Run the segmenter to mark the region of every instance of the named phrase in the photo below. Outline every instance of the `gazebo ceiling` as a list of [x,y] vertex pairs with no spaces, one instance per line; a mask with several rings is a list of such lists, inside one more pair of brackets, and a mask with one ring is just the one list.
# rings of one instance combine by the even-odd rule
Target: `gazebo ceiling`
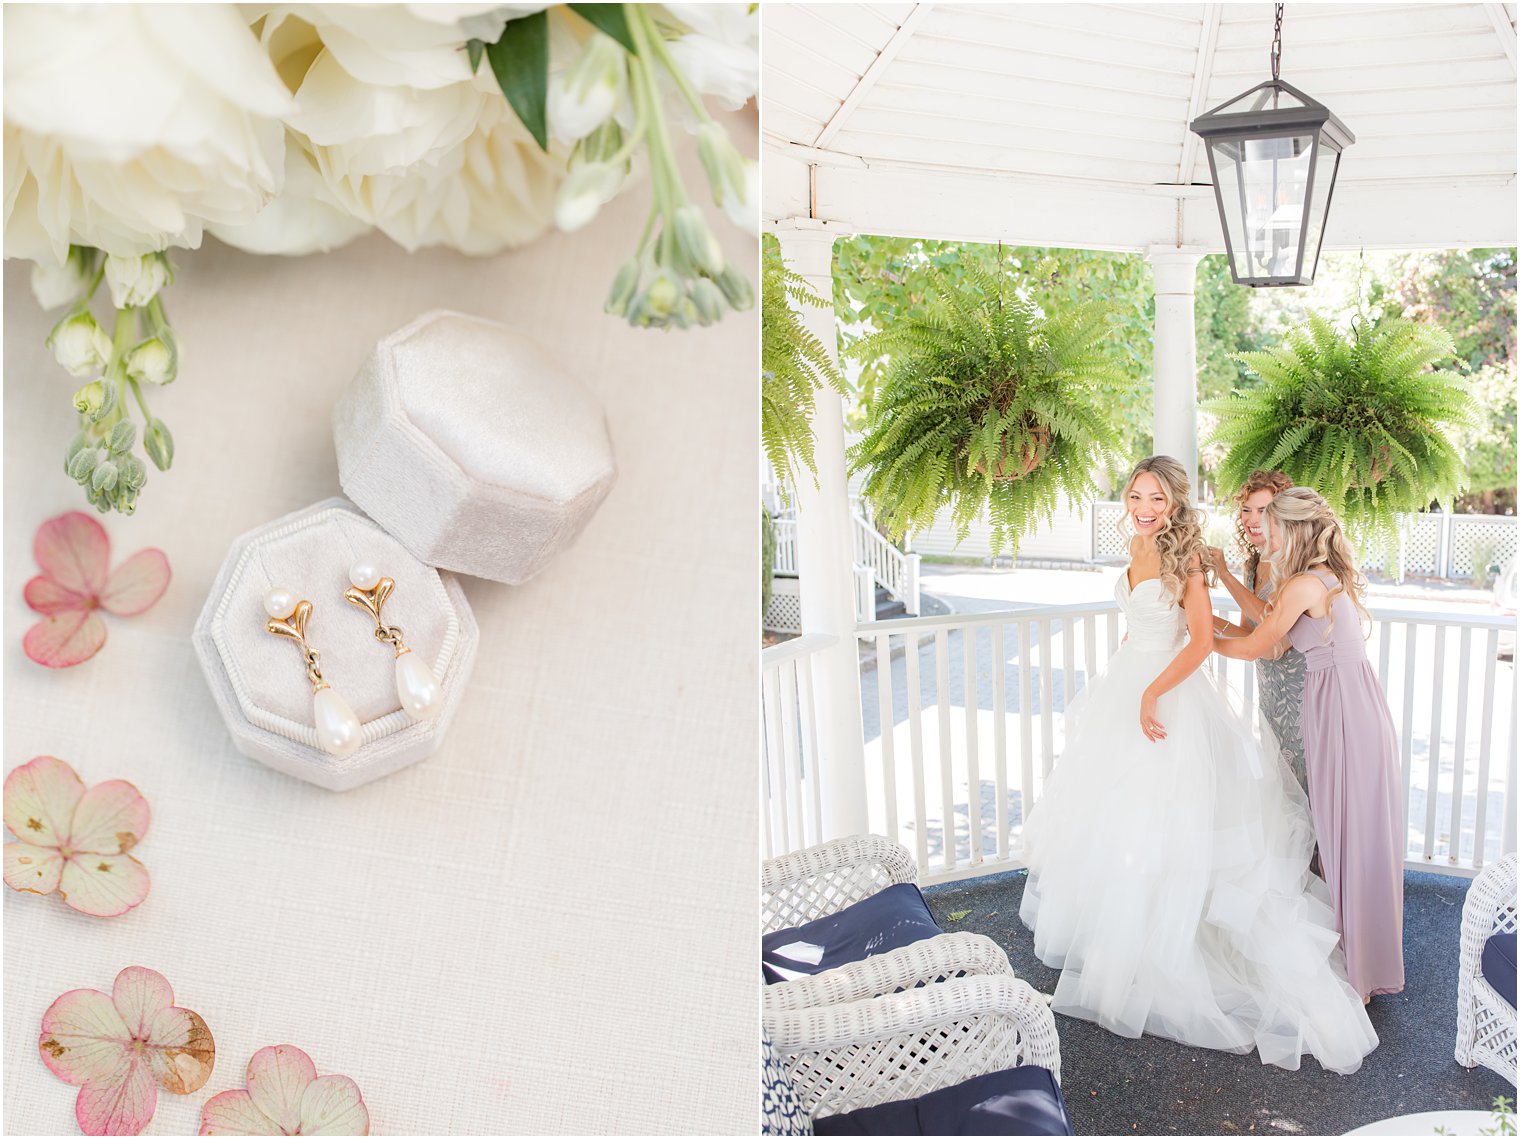
[[[1180,246],[1223,249],[1205,156],[1188,122],[1268,76],[1272,4],[768,4],[763,5],[767,216],[775,221],[814,217],[851,231],[1116,249]],[[1282,77],[1331,107],[1358,138],[1346,152],[1334,197],[1326,248],[1408,248],[1516,243],[1516,5],[1456,3],[1389,5],[1288,3],[1283,26]]]

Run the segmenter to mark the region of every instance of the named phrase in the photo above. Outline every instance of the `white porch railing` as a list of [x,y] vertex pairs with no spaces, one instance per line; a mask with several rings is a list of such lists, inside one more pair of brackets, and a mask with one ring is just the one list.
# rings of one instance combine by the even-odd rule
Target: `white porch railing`
[[920,595],[919,588],[920,558],[918,554],[903,552],[877,531],[858,507],[853,512],[853,555],[855,564],[870,569],[875,582],[904,604],[908,616],[917,616],[920,611]]
[[813,696],[813,655],[837,643],[837,638],[815,634],[794,639],[765,650],[762,654],[762,701],[761,830],[764,857],[768,858],[822,842],[821,787],[818,762],[818,731]]
[[798,574],[797,549],[797,524],[794,518],[779,517],[773,519],[772,524],[775,541],[775,552],[773,562],[773,572],[779,574]]
[[[1020,867],[1023,812],[1036,801],[1064,741],[1066,700],[1104,667],[1121,639],[1118,608],[1111,602],[861,624],[858,634],[875,655],[861,677],[870,829],[894,837],[916,852],[924,882],[945,881]],[[1470,875],[1499,853],[1515,849],[1515,710],[1513,665],[1497,661],[1501,631],[1515,629],[1514,618],[1377,609],[1368,652],[1389,699],[1400,743],[1410,868]],[[1254,707],[1254,667],[1212,656],[1209,666],[1240,694],[1248,711]],[[790,681],[779,675],[766,692],[767,741],[788,738],[782,728]],[[777,786],[798,798],[784,783],[771,785],[769,853],[789,851],[786,827],[775,826]],[[812,650],[795,642],[765,652],[766,671]],[[1216,611],[1229,612],[1229,602],[1216,596]],[[809,690],[806,718],[814,716]]]

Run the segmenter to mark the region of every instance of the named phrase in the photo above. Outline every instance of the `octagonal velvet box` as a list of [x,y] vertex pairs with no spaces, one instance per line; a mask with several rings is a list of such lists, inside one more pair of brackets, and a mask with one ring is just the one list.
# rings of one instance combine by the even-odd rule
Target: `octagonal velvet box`
[[447,311],[427,313],[380,341],[334,409],[333,420],[341,484],[346,495],[426,565],[510,584],[527,581],[576,537],[612,487],[616,470],[603,412],[593,393],[562,370],[534,341],[495,322]]
[[[239,751],[275,769],[332,790],[347,790],[432,755],[442,742],[462,696],[477,650],[478,628],[459,582],[416,559],[400,542],[344,499],[334,497],[245,533],[232,544],[191,635],[204,674]],[[362,746],[344,759],[328,754],[318,744],[312,709],[312,692],[299,646],[267,632],[263,595],[281,585],[314,604],[306,640],[319,651],[323,676],[354,710],[362,725]],[[350,565],[359,560],[372,562],[397,584],[383,611],[387,622],[403,628],[406,642],[441,681],[441,707],[433,718],[416,722],[400,707],[391,648],[375,639],[373,618],[344,599]]]

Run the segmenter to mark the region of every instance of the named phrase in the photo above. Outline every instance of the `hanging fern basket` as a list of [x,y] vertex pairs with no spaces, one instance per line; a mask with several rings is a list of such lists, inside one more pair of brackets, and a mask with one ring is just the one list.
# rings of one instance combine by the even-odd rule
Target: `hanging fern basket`
[[[1028,427],[1025,433],[1015,441],[1007,434],[1000,437],[1000,456],[998,462],[992,466],[990,476],[994,481],[1005,482],[1020,479],[1030,474],[1045,461],[1049,454],[1052,440],[1051,428],[1043,424],[1036,424]],[[978,474],[988,475],[988,465],[984,460],[973,465]],[[1017,459],[1010,455],[1011,443],[1018,448]]]

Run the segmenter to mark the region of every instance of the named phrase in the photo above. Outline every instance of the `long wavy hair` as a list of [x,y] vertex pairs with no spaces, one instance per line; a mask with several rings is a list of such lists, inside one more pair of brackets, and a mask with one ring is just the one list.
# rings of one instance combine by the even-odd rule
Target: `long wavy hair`
[[1240,513],[1249,497],[1258,491],[1269,490],[1274,496],[1293,486],[1292,480],[1282,471],[1258,469],[1252,472],[1233,500],[1236,506],[1235,529],[1238,544],[1244,556],[1246,581],[1254,588],[1260,583],[1256,581],[1261,558],[1261,550],[1249,542]]
[[[1288,580],[1316,566],[1334,576],[1339,584],[1330,592],[1330,601],[1343,592],[1350,598],[1362,621],[1364,639],[1370,632],[1371,617],[1364,603],[1367,582],[1358,568],[1358,558],[1345,536],[1339,519],[1323,497],[1307,487],[1294,487],[1279,492],[1266,507],[1265,516],[1278,538],[1279,546],[1271,556],[1272,598],[1277,597]],[[1327,639],[1334,622],[1333,607],[1326,630]]]
[[1211,584],[1200,512],[1191,505],[1189,480],[1183,467],[1176,459],[1165,455],[1154,455],[1138,462],[1126,481],[1121,498],[1126,508],[1119,525],[1121,535],[1132,536],[1127,496],[1140,474],[1148,472],[1156,478],[1167,501],[1167,513],[1154,537],[1160,560],[1159,576],[1163,586],[1173,593],[1178,605],[1182,606],[1186,576],[1191,573],[1203,573],[1207,584]]

